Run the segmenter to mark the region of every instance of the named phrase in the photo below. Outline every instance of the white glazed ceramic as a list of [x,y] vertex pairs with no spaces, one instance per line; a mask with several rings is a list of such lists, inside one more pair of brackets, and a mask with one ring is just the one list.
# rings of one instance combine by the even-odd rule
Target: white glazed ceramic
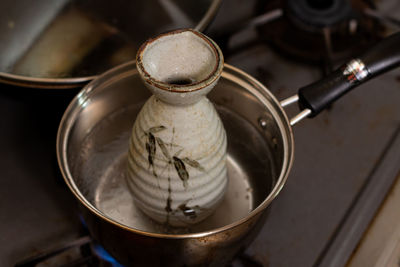
[[223,197],[227,186],[226,151],[226,134],[221,121],[212,103],[206,98],[206,94],[216,85],[223,68],[223,56],[221,51],[213,41],[199,32],[189,29],[183,29],[163,34],[144,43],[137,53],[137,68],[145,84],[153,94],[144,105],[135,122],[130,143],[127,181],[137,204],[144,213],[159,222],[174,226],[187,226],[201,221],[213,212]]

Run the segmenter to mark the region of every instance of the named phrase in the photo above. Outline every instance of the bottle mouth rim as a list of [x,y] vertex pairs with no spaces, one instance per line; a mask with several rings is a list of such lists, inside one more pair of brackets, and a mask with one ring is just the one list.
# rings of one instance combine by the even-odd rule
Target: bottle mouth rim
[[[149,39],[141,45],[137,53],[136,57],[136,61],[137,69],[139,73],[145,82],[150,85],[166,91],[180,93],[185,93],[197,91],[202,89],[214,83],[220,76],[222,72],[224,63],[223,55],[221,50],[215,42],[205,35],[193,29],[186,28],[171,31],[161,34],[154,38]],[[192,82],[183,84],[169,83],[155,78],[148,72],[144,66],[143,61],[143,55],[146,50],[150,45],[164,37],[184,33],[189,32],[195,35],[203,40],[211,49],[216,60],[216,63],[212,71],[204,78],[197,81]]]

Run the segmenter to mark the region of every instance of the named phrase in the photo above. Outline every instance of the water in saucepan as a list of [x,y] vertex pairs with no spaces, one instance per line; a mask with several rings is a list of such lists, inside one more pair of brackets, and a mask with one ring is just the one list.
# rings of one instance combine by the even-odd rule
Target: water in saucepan
[[227,133],[228,147],[228,155],[227,162],[229,183],[224,199],[221,204],[213,214],[204,221],[186,228],[174,228],[154,222],[140,211],[136,206],[125,180],[129,139],[134,121],[142,105],[134,105],[115,112],[104,119],[93,128],[83,141],[77,165],[73,169],[73,176],[78,187],[87,200],[91,203],[104,215],[122,224],[139,230],[156,233],[188,233],[204,231],[221,227],[239,220],[244,217],[263,201],[269,194],[276,175],[273,166],[269,147],[264,137],[252,124],[233,112],[221,106],[215,106],[222,120]]

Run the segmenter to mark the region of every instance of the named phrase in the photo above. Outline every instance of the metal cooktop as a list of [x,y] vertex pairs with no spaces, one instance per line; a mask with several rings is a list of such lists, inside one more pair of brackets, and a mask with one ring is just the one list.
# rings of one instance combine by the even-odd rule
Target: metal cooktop
[[[343,266],[348,260],[400,171],[400,70],[396,69],[371,81],[350,93],[316,118],[304,121],[294,127],[296,149],[294,166],[286,186],[271,207],[269,217],[257,238],[243,254],[232,262],[232,266]],[[0,108],[2,116],[0,123],[0,167],[3,173],[0,182],[0,266],[12,266],[30,257],[41,255],[54,249],[90,243],[80,220],[75,200],[65,185],[59,172],[55,156],[55,141],[58,124],[65,109],[77,90],[37,90],[0,85]],[[225,0],[207,33],[219,43],[225,52],[227,62],[249,73],[261,81],[280,99],[293,95],[297,89],[321,77],[350,56],[356,56],[366,44],[362,44],[343,54],[339,45],[334,41],[347,38],[340,35],[340,29],[323,30],[316,40],[324,45],[320,50],[327,50],[318,57],[308,61],[307,54],[292,45],[301,42],[301,38],[282,43],[280,32],[287,27],[295,27],[293,18],[285,27],[287,11],[281,8],[281,1]],[[383,0],[374,6],[373,1],[351,1],[369,21],[374,33],[369,35],[368,42],[373,42],[392,31],[399,30],[399,22],[394,19],[400,15],[400,5],[397,1]],[[61,262],[74,261],[67,266],[92,266],[89,261],[83,261],[92,254],[82,253],[77,260],[73,252],[58,257],[59,262],[49,260],[36,266],[62,266]],[[301,31],[316,32],[316,28],[310,29],[308,21],[302,20],[295,32]],[[357,27],[361,24],[356,16],[349,27]],[[300,1],[315,4],[314,9],[329,8],[317,6],[318,1]]]

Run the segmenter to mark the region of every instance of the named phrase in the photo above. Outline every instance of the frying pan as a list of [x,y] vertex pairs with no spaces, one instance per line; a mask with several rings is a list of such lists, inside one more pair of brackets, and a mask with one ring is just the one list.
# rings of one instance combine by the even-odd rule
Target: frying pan
[[[219,83],[208,96],[215,104],[226,129],[228,142],[228,156],[227,160],[229,185],[224,201],[210,218],[191,229],[168,231],[150,221],[137,210],[126,192],[122,181],[130,132],[135,117],[149,94],[140,80],[134,62],[127,63],[105,73],[86,86],[75,98],[67,109],[60,124],[57,140],[57,154],[61,171],[67,184],[79,202],[82,215],[93,238],[121,263],[127,266],[223,266],[248,245],[256,235],[263,224],[270,204],[284,186],[294,159],[294,141],[292,126],[307,117],[313,117],[351,89],[374,77],[399,65],[400,61],[400,32],[384,40],[361,57],[355,58],[322,80],[301,88],[298,94],[280,102],[259,81],[226,63]],[[301,112],[289,120],[283,108],[294,103],[299,103]]]
[[110,68],[134,59],[138,46],[150,36],[161,32],[179,27],[192,27],[200,31],[204,30],[214,17],[222,0],[198,0],[194,1],[170,0],[161,1],[155,0],[142,1],[122,0],[109,1],[103,0],[61,0],[57,1],[45,0],[38,0],[34,3],[26,0],[5,0],[0,2],[0,22],[3,26],[0,30],[0,49],[2,53],[0,60],[0,82],[26,87],[54,89],[76,88],[81,87],[101,73]]

